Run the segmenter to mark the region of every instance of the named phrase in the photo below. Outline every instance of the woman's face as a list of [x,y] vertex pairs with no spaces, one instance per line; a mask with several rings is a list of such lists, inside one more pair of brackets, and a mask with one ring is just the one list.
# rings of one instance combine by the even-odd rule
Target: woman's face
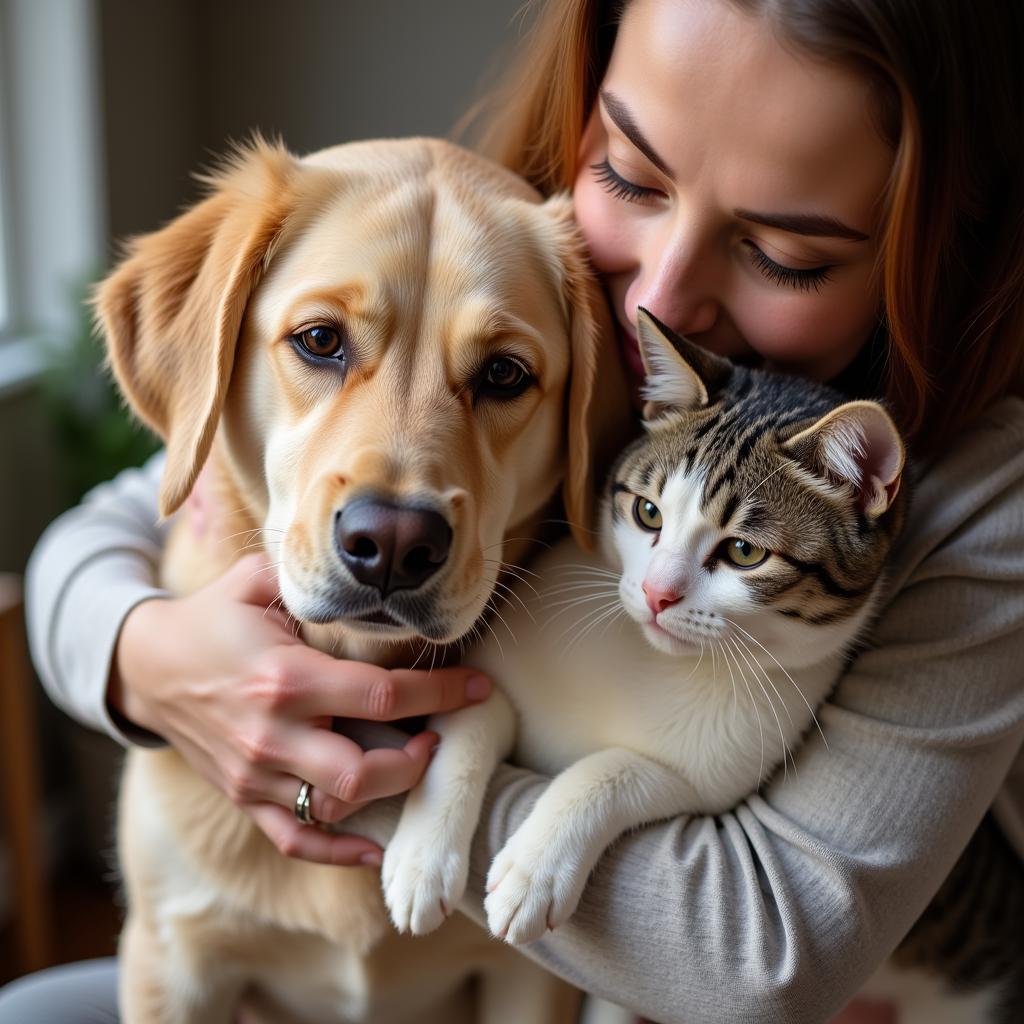
[[598,102],[585,130],[574,196],[578,221],[611,299],[631,370],[642,373],[634,334],[638,305],[646,308],[667,325],[718,354],[754,361],[826,381],[850,364],[877,322],[881,296],[873,272],[879,248],[880,204],[894,157],[873,123],[870,85],[856,74],[784,49],[767,23],[740,12],[723,0],[635,0],[626,9]]

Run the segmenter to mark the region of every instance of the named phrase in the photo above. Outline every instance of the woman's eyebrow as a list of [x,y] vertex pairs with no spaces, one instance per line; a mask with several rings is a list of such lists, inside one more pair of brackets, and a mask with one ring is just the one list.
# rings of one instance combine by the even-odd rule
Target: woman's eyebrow
[[859,242],[868,240],[869,236],[848,226],[834,217],[814,214],[766,214],[738,208],[733,210],[733,214],[738,218],[793,233],[808,236],[841,238]]
[[643,135],[625,104],[619,99],[609,92],[602,90],[600,96],[605,109],[611,119],[623,134],[657,169],[671,179],[675,176],[666,163],[657,153]]

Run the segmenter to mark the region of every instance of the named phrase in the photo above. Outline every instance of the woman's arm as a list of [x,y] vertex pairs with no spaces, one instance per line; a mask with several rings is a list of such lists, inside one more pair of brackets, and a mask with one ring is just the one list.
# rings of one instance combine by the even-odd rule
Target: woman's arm
[[160,738],[137,727],[107,705],[107,691],[116,645],[124,619],[138,604],[149,599],[168,596],[157,585],[157,569],[170,524],[158,522],[157,493],[165,455],[157,453],[142,468],[125,470],[112,480],[93,489],[80,505],[62,514],[45,530],[30,559],[26,582],[27,625],[34,662],[42,682],[52,700],[75,719],[111,735],[121,743],[157,744]]
[[[547,966],[579,985],[662,1021],[821,1021],[838,1010],[896,945],[936,891],[999,789],[1022,744],[1024,723],[1024,402],[1003,402],[960,446],[927,474],[915,493],[909,525],[891,571],[888,600],[867,650],[858,657],[819,716],[828,745],[813,731],[798,754],[796,768],[725,816],[677,820],[649,828],[618,842],[600,862],[570,923],[524,949]],[[469,895],[461,906],[482,924],[483,882],[490,862],[534,803],[548,780],[508,767],[495,779],[475,842]]]

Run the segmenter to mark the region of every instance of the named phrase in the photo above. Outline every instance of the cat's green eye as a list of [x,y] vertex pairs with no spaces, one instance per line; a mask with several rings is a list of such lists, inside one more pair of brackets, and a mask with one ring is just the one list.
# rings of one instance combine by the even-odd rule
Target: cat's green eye
[[633,510],[634,519],[643,529],[656,532],[662,529],[662,516],[660,510],[653,502],[641,497],[637,497],[634,503]]
[[768,557],[770,553],[766,548],[756,546],[745,540],[738,538],[731,538],[725,541],[724,550],[727,557],[732,564],[740,568],[748,569],[753,568],[763,563]]

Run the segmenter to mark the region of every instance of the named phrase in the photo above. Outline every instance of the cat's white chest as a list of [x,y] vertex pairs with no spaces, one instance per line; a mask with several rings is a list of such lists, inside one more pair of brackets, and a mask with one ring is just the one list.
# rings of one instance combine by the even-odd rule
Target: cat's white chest
[[741,660],[734,652],[730,660],[712,644],[690,656],[669,656],[654,650],[618,603],[616,581],[596,556],[588,556],[567,540],[534,564],[536,594],[523,596],[527,606],[501,609],[506,625],[498,624],[501,648],[493,638],[468,659],[490,673],[518,711],[515,762],[553,776],[588,755],[611,748],[627,748],[679,772],[702,796],[699,811],[724,809],[755,789],[786,748],[793,748],[835,676],[838,662],[784,675],[758,650]]

